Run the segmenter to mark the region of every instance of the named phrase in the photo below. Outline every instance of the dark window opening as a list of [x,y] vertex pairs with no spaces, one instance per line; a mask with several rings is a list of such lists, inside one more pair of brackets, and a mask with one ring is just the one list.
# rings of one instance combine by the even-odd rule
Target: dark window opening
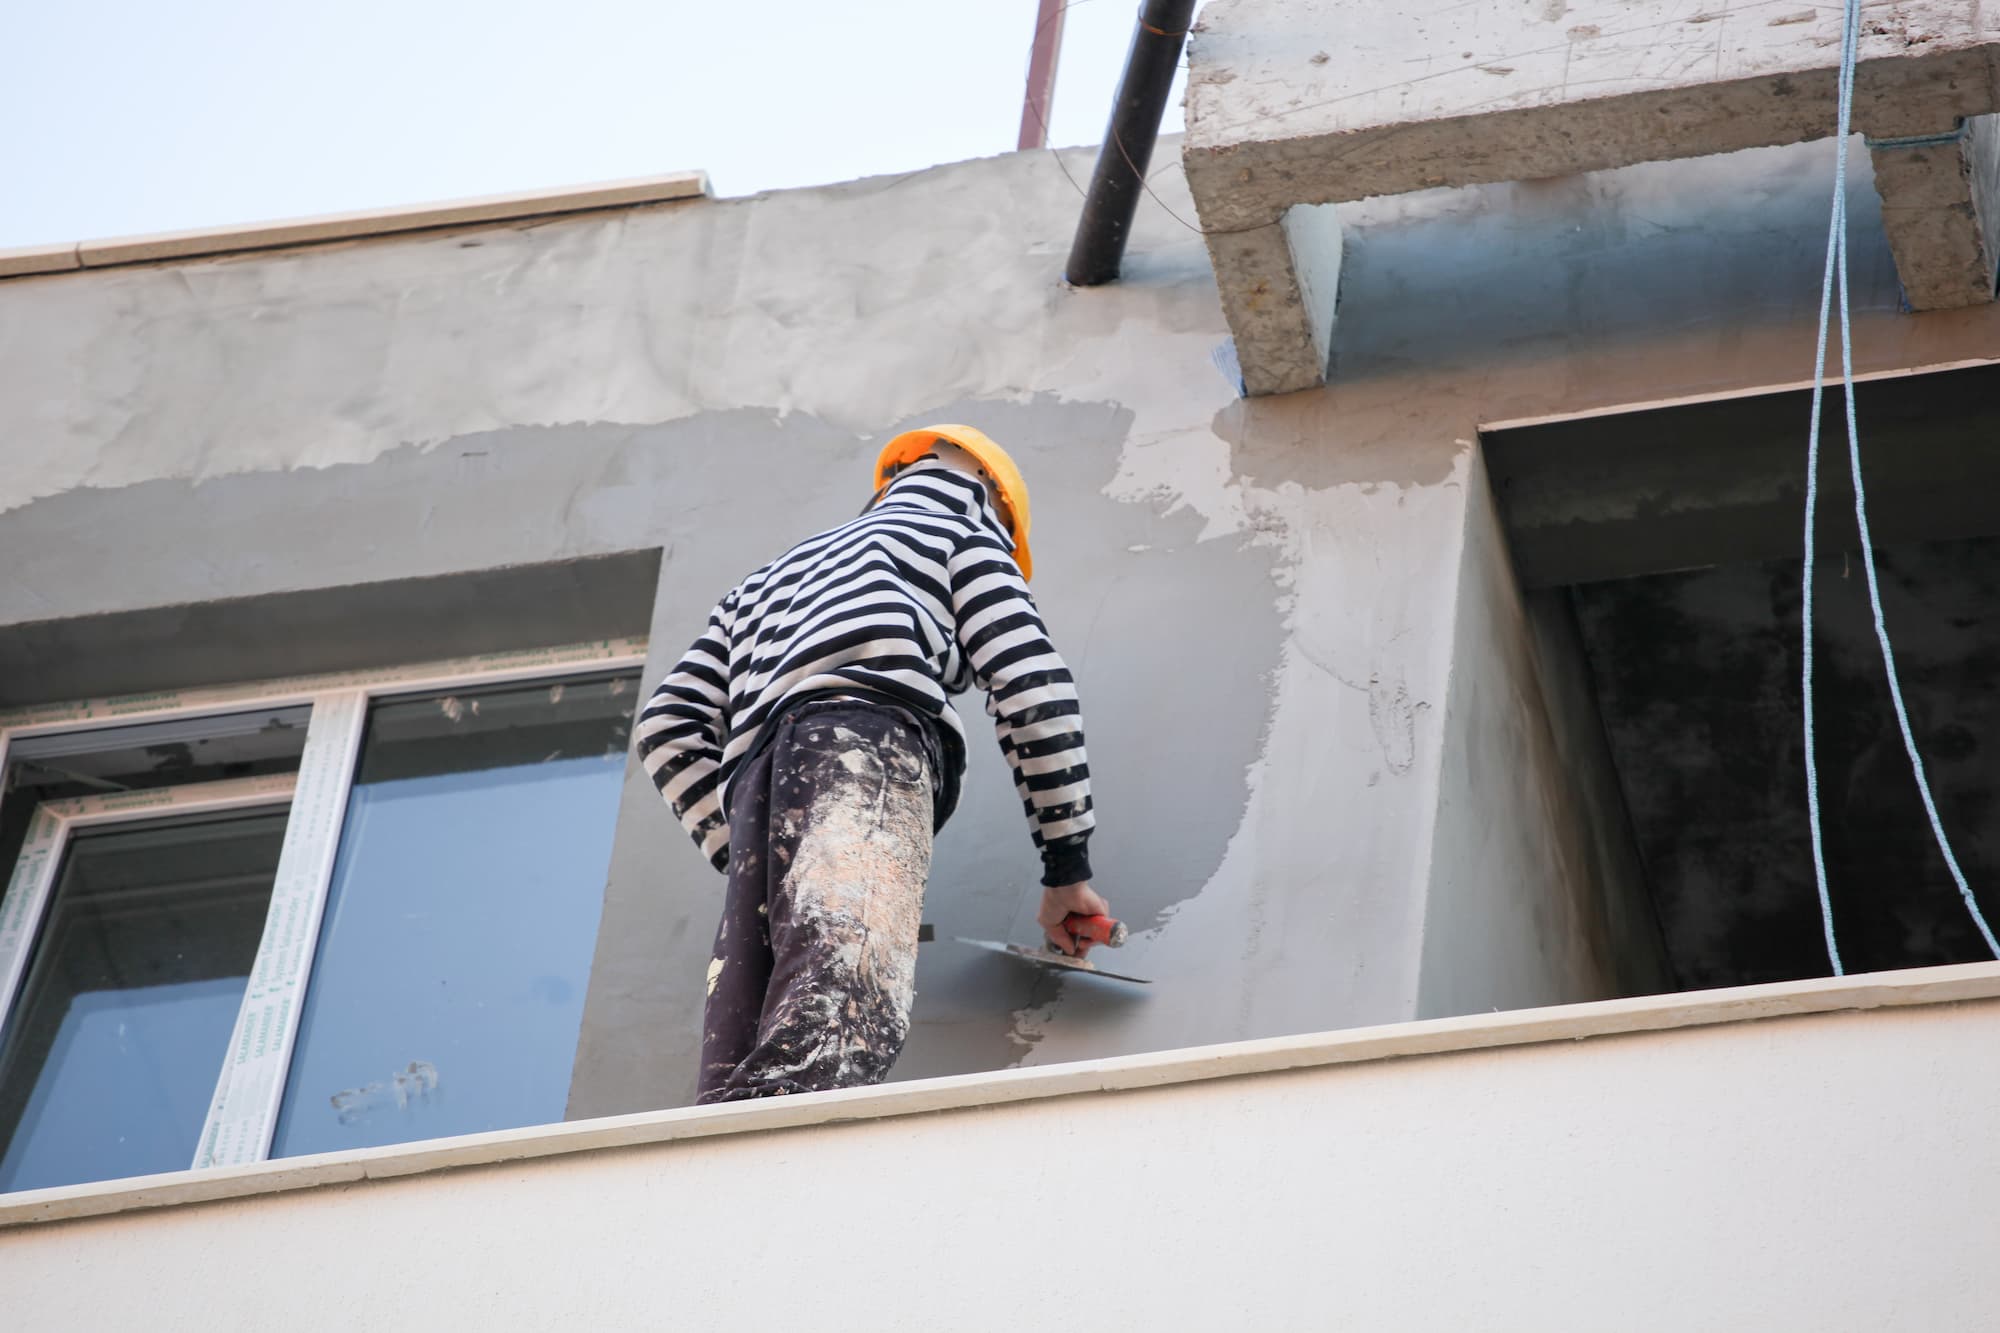
[[[1679,984],[1699,988],[1822,976],[1829,972],[1812,869],[1803,760],[1799,632],[1805,431],[1810,399],[1801,391],[1491,432],[1484,445],[1521,581],[1572,615],[1652,899]],[[1869,382],[1858,390],[1864,465],[1885,609],[1911,719],[1948,837],[1989,921],[2000,922],[2000,528],[2000,367]],[[1816,608],[1816,718],[1824,840],[1835,925],[1847,971],[1860,972],[1991,959],[1935,844],[1903,748],[1873,630],[1849,491],[1838,391],[1825,404]]]

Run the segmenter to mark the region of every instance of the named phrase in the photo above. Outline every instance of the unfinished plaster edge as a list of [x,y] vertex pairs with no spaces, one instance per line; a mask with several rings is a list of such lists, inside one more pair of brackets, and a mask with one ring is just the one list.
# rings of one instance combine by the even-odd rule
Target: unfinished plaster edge
[[205,1171],[193,1171],[0,1195],[0,1229],[572,1154],[647,1146],[728,1134],[763,1132],[1003,1105],[1066,1096],[1127,1091],[1332,1066],[1740,1023],[1767,1019],[2000,999],[2000,963],[1976,963],[1594,1002],[1257,1040],[715,1106],[689,1107]]
[[706,172],[693,171],[558,189],[518,192],[458,200],[330,214],[311,217],[0,250],[0,278],[81,270],[174,259],[183,259],[403,233],[449,226],[514,221],[564,214],[712,197]]

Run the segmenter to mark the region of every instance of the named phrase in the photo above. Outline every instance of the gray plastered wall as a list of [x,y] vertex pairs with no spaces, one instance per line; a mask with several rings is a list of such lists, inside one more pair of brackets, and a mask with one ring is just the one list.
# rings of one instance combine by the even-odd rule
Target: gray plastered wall
[[[665,671],[730,583],[792,541],[855,512],[878,444],[903,425],[969,419],[1015,450],[1035,489],[1038,600],[1081,682],[1101,814],[1099,885],[1139,930],[1122,961],[1157,982],[1144,993],[1042,975],[952,944],[954,934],[1025,937],[1036,866],[1018,807],[972,700],[973,761],[962,810],[941,839],[905,1078],[1379,1022],[1644,984],[1604,931],[1572,930],[1544,963],[1531,950],[1494,967],[1482,934],[1452,926],[1456,830],[1482,818],[1536,821],[1493,866],[1513,915],[1562,910],[1595,892],[1590,799],[1482,803],[1514,771],[1559,792],[1567,749],[1535,716],[1457,734],[1446,726],[1456,679],[1497,669],[1506,710],[1547,707],[1475,456],[1482,424],[1786,383],[1806,369],[1828,163],[1806,146],[1548,181],[1434,192],[1346,206],[1341,307],[1329,388],[1245,402],[1211,362],[1226,330],[1183,181],[1162,166],[1117,286],[1075,292],[1058,280],[1079,200],[1052,154],[1013,155],[842,186],[0,283],[0,425],[11,463],[0,483],[0,627],[658,550],[648,678]],[[570,1103],[572,1117],[675,1104],[691,1091],[701,980],[721,889],[634,766],[628,775]],[[1905,367],[2000,354],[2000,324],[1984,309],[1906,318],[1861,180],[1854,243],[1861,367]],[[542,637],[544,607],[515,607],[522,643]],[[1473,803],[1439,828],[1446,789]],[[1503,747],[1463,770],[1473,742]],[[1466,597],[1505,603],[1468,620]]]

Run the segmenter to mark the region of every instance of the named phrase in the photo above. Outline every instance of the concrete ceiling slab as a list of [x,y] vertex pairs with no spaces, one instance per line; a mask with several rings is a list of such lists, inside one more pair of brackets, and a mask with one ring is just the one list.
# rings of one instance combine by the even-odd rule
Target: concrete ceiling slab
[[[1527,586],[1565,588],[1647,883],[1679,985],[1692,989],[1811,977],[1827,972],[1812,863],[1802,756],[1800,523],[1810,391],[1794,390],[1486,432],[1481,441],[1516,571]],[[1988,912],[1999,917],[2000,822],[2000,512],[1991,499],[2000,480],[2000,365],[1868,381],[1858,397],[1869,504],[1886,612],[1914,728],[1952,845]],[[1987,954],[1930,834],[1891,705],[1865,587],[1837,391],[1825,402],[1815,634],[1819,786],[1837,933],[1850,972],[1982,960]]]
[[[1392,8],[1367,0],[1216,0],[1205,9],[1191,42],[1185,162],[1250,394],[1282,392],[1320,383],[1329,341],[1339,246],[1328,204],[1430,188],[1533,179],[1828,137],[1834,124],[1841,19],[1837,10],[1777,0],[1728,5],[1699,0],[1405,0]],[[1854,124],[1872,139],[1891,243],[1913,307],[1969,304],[1992,297],[1996,222],[1991,125],[1975,120],[2000,110],[2000,9],[1959,0],[1903,0],[1865,5]],[[1300,207],[1316,209],[1309,227],[1286,218]]]
[[[1484,432],[1481,441],[1517,574],[1530,589],[1785,557],[1800,548],[1810,390],[1801,389]],[[1856,391],[1871,528],[1879,544],[2000,535],[2000,448],[2000,364],[1865,381]],[[1836,385],[1821,404],[1823,462],[1816,537],[1824,551],[1858,549],[1844,438],[1844,408]]]

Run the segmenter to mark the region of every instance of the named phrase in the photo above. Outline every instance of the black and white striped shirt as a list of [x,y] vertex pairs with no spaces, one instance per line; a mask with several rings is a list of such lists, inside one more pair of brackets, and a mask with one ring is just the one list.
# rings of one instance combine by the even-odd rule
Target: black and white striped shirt
[[715,607],[706,630],[658,687],[640,716],[636,740],[643,763],[671,808],[718,870],[728,866],[728,786],[736,770],[791,701],[832,692],[880,696],[937,721],[949,749],[939,783],[955,796],[964,756],[963,728],[947,696],[981,686],[1044,863],[1045,885],[1089,879],[1086,842],[1094,821],[1079,705],[1071,673],[1051,643],[1012,554],[1013,540],[990,504],[981,481],[922,459],[896,478],[866,514],[804,541],[739,584]]

